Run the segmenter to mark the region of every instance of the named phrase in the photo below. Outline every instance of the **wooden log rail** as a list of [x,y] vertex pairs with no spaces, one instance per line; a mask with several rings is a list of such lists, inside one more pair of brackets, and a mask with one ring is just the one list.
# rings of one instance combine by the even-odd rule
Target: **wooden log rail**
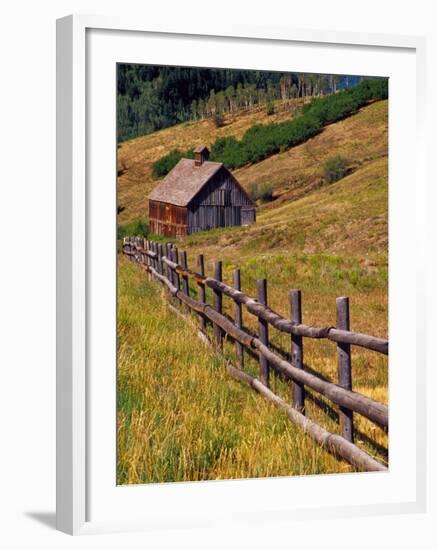
[[[123,253],[143,266],[155,278],[165,285],[169,294],[189,309],[199,314],[201,331],[205,329],[205,321],[209,320],[214,326],[214,343],[220,350],[223,335],[227,334],[235,341],[239,368],[228,365],[228,372],[235,378],[251,387],[286,411],[289,419],[302,428],[316,441],[329,451],[343,458],[360,469],[380,471],[388,469],[353,443],[353,412],[360,414],[388,431],[388,407],[352,390],[352,376],[350,346],[355,345],[388,355],[388,340],[349,331],[349,301],[344,297],[337,299],[337,327],[312,327],[302,323],[301,315],[300,290],[291,290],[290,297],[292,312],[291,320],[285,319],[267,306],[267,282],[263,280],[258,281],[258,301],[240,291],[240,270],[234,271],[234,287],[230,287],[221,281],[221,262],[216,262],[214,278],[205,276],[203,255],[198,256],[197,263],[201,273],[189,270],[185,251],[181,253],[182,266],[178,261],[179,253],[176,247],[167,242],[164,248],[151,241],[130,237],[123,239]],[[339,384],[329,382],[303,368],[303,338],[326,338],[338,343]],[[324,396],[339,406],[341,436],[331,433],[305,417],[305,386]],[[269,371],[271,365],[283,376],[293,382],[292,405],[286,403],[269,389]],[[269,348],[267,325],[291,335],[292,362],[288,361],[277,352]],[[242,370],[244,347],[259,356],[259,379],[250,376]],[[259,320],[258,337],[248,333],[243,327],[241,312],[242,305]],[[236,317],[234,321],[222,313],[222,295],[232,298],[236,307]],[[191,298],[188,282],[191,278],[198,286],[198,300]],[[214,291],[214,301],[212,305],[206,303],[205,286]]]
[[[326,338],[334,342],[358,346],[384,354],[388,356],[388,340],[360,333],[348,331],[333,327],[316,327],[294,322],[283,317],[268,307],[261,304],[256,300],[236,289],[214,278],[205,276],[195,272],[172,261],[165,256],[161,260],[182,276],[188,277],[213,289],[221,292],[225,295],[233,299],[238,303],[244,305],[249,312],[267,322],[279,331],[300,336],[319,339]],[[155,257],[155,252],[143,251],[141,249],[136,252],[145,253],[151,257]],[[128,254],[136,254],[133,252],[125,252]]]
[[300,412],[288,404],[264,385],[257,379],[229,364],[227,368],[230,375],[236,379],[250,386],[267,399],[273,402],[285,411],[292,422],[300,427],[314,440],[331,453],[343,458],[361,470],[370,471],[387,471],[386,467],[380,463],[361,449],[341,436],[331,433],[316,423],[307,418]]

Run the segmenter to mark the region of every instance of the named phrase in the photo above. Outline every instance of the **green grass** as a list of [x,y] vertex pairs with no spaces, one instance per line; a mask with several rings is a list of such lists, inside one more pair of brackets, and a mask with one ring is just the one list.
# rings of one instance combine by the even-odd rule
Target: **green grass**
[[120,240],[127,236],[134,236],[147,237],[148,233],[148,225],[146,221],[141,219],[138,219],[126,224],[119,224],[117,227],[117,239]]

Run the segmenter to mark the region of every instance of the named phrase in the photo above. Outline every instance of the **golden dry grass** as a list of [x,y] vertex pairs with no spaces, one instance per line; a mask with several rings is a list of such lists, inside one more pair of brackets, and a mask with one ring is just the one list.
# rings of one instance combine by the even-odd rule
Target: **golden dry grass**
[[[328,126],[318,135],[301,145],[252,165],[235,171],[235,175],[245,188],[249,188],[255,183],[272,183],[277,200],[269,206],[263,206],[262,209],[276,206],[276,202],[289,201],[300,197],[320,186],[323,162],[329,157],[339,153],[349,159],[351,169],[357,169],[376,159],[387,157],[387,135],[388,101],[380,101],[363,108],[356,114],[344,120]],[[202,143],[211,144],[217,137],[232,135],[239,139],[252,124],[286,120],[290,117],[290,113],[285,111],[267,118],[264,111],[256,112],[250,111],[228,120],[224,127],[216,129],[212,121],[207,120],[182,124],[149,135],[124,142],[119,146],[118,153],[119,167],[123,167],[124,171],[118,178],[118,188],[117,201],[119,206],[125,208],[118,217],[118,223],[123,224],[139,219],[148,219],[148,195],[158,182],[152,178],[152,163],[163,155],[176,148],[184,151],[191,147]]]
[[381,258],[386,261],[388,236],[387,231],[388,212],[387,157],[370,161],[350,175],[333,184],[322,186],[298,199],[285,202],[274,202],[272,207],[257,211],[257,223],[249,226],[218,229],[192,235],[181,240],[179,244],[198,250],[203,249],[225,251],[226,255],[251,256],[255,253],[277,251],[286,251],[291,254],[310,253],[356,256],[359,263],[371,270],[375,261]]
[[[351,472],[354,468],[324,451],[298,428],[290,423],[285,414],[246,387],[233,380],[227,375],[224,361],[196,338],[194,327],[173,314],[166,305],[166,297],[157,283],[148,281],[143,270],[119,257],[118,378],[118,469],[117,480],[118,484],[279,476]],[[358,382],[355,389],[382,401],[386,401],[386,362],[367,352],[354,353],[354,375]],[[335,344],[322,342],[312,342],[304,347],[306,362],[333,381],[336,377]],[[366,420],[356,415],[357,444],[384,462],[386,457],[377,445],[387,446],[386,434]],[[336,407],[308,392],[306,403],[306,414],[333,432],[338,432]],[[290,399],[291,386],[272,377],[272,389],[286,400]],[[271,333],[273,344],[289,349],[289,338]],[[246,356],[244,369],[256,376],[257,362]],[[235,362],[233,345],[225,343],[225,358]],[[246,316],[245,325],[254,329],[254,320]]]
[[[320,326],[335,326],[335,297],[345,295],[350,297],[352,330],[386,338],[388,311],[388,196],[387,101],[371,104],[348,119],[326,127],[319,135],[306,143],[236,172],[238,179],[247,187],[253,182],[269,181],[274,187],[276,200],[258,209],[257,223],[251,226],[212,230],[188,237],[178,242],[179,248],[187,250],[190,267],[194,267],[197,254],[205,254],[207,274],[212,274],[214,260],[223,260],[224,280],[230,284],[234,268],[241,268],[243,290],[255,297],[257,279],[268,278],[269,305],[284,316],[289,316],[288,293],[291,288],[302,289],[304,323]],[[227,377],[221,361],[196,340],[192,328],[168,313],[156,283],[147,282],[141,271],[121,258],[119,268],[119,460],[118,482],[125,483],[286,475],[351,471],[350,466],[331,457],[290,424],[278,410]],[[205,135],[196,134],[199,123],[192,123],[193,128],[180,126],[143,138],[121,145],[132,167],[119,179],[119,203],[126,206],[121,222],[145,217],[147,191],[155,184],[150,178],[150,166],[145,168],[132,152],[138,147],[137,155],[157,155],[158,147],[187,149],[195,134],[203,141],[216,130],[205,128]],[[354,390],[382,402],[388,403],[388,360],[378,354],[354,347],[352,357]],[[304,345],[304,364],[332,381],[337,381],[337,357],[335,343],[306,339]],[[382,461],[387,458],[380,446],[387,447],[387,434],[356,414],[357,443]],[[348,158],[353,173],[334,184],[321,184],[322,166],[327,157],[340,154]],[[323,411],[310,397],[307,401],[307,414],[332,431],[338,431],[335,407]],[[286,351],[290,348],[289,337],[271,329],[271,342]],[[276,380],[272,386],[278,394],[289,400],[290,386]],[[256,330],[256,319],[246,313],[244,321],[249,329]],[[257,367],[255,360],[247,359],[246,368],[255,375]],[[150,153],[141,149],[155,138],[156,144]],[[226,358],[234,360],[232,346],[226,345]],[[141,170],[143,175],[136,182],[133,168]],[[225,299],[225,310],[232,314],[233,305]]]
[[280,154],[272,156],[261,162],[235,171],[234,175],[244,187],[248,188],[255,183],[262,183],[267,182],[272,184],[276,201],[262,206],[261,208],[276,208],[279,203],[295,200],[306,195],[323,184],[323,163],[334,155],[340,155],[348,160],[350,170],[354,171],[367,165],[378,159],[387,160],[388,112],[388,101],[379,101],[361,109],[357,114],[324,128],[320,134],[300,145]]
[[[252,391],[229,378],[226,372],[224,362],[194,336],[192,327],[170,312],[156,282],[147,282],[144,272],[124,258],[119,258],[118,376],[118,456],[117,482],[121,484],[281,476],[347,472],[354,471],[350,465],[331,456],[287,420],[286,415]],[[308,407],[316,417],[323,415],[309,403]],[[284,387],[282,393],[290,391]]]
[[278,112],[270,116],[266,116],[265,109],[257,109],[225,115],[225,125],[217,129],[211,119],[184,123],[141,137],[121,143],[118,148],[118,166],[122,173],[118,178],[118,190],[117,199],[118,205],[125,208],[119,216],[119,223],[126,223],[139,218],[146,219],[148,204],[147,197],[157,183],[152,177],[152,163],[175,148],[185,151],[192,147],[202,144],[211,145],[217,137],[232,136],[240,139],[248,128],[256,124],[285,121],[289,119],[296,106],[302,105],[302,99],[283,102],[277,102]]

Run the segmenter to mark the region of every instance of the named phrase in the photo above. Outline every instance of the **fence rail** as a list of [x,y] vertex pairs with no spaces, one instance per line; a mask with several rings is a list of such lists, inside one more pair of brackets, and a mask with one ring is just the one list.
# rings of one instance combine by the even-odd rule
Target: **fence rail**
[[[233,288],[222,281],[222,262],[215,262],[214,277],[205,276],[203,254],[197,257],[198,272],[189,269],[186,252],[179,252],[176,246],[170,243],[162,244],[136,237],[126,237],[123,241],[123,252],[165,286],[170,297],[175,297],[187,309],[200,315],[200,329],[204,332],[208,321],[213,324],[214,344],[220,350],[224,335],[228,335],[235,343],[238,368],[228,365],[228,371],[231,376],[248,385],[286,411],[290,420],[305,430],[307,434],[329,451],[343,458],[360,469],[376,471],[387,470],[386,466],[354,444],[353,413],[361,414],[388,432],[388,406],[352,390],[351,344],[388,355],[388,341],[368,335],[349,331],[349,298],[343,297],[337,299],[337,327],[316,327],[303,324],[301,312],[301,294],[299,290],[290,290],[291,319],[286,319],[268,307],[267,281],[263,278],[257,282],[257,300],[241,291],[240,270],[234,270]],[[327,339],[337,343],[339,384],[332,383],[304,368],[303,355],[303,338]],[[338,405],[341,435],[331,433],[305,416],[305,386],[322,395]],[[270,375],[271,369],[292,382],[291,406],[270,390]],[[291,336],[291,362],[269,344],[269,326]],[[244,350],[256,353],[259,361],[259,376],[255,379],[244,371]],[[258,333],[254,336],[242,324],[242,306],[258,319]],[[223,313],[223,296],[232,298],[235,308],[235,320]],[[198,288],[197,300],[190,296],[189,279],[195,282]],[[207,304],[205,287],[213,290],[213,304]]]

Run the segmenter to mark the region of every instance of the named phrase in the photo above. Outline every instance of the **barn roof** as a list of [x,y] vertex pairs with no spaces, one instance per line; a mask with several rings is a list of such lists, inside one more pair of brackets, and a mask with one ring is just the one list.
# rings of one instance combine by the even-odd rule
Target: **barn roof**
[[196,166],[194,160],[190,159],[181,159],[178,163],[155,188],[149,196],[149,199],[162,202],[169,203],[179,206],[186,206],[210,179],[224,165],[221,163],[208,161],[204,161],[200,166]]
[[208,147],[205,145],[199,145],[192,151],[195,153],[200,153],[206,150],[207,151],[209,152]]

